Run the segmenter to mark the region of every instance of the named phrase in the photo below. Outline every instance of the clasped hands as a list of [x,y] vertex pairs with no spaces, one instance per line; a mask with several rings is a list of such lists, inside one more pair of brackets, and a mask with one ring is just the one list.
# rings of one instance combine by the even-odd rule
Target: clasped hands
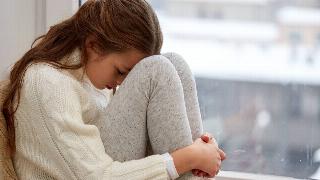
[[[204,163],[204,167],[202,170],[198,169],[193,169],[192,171],[193,175],[200,177],[204,177],[211,178],[215,177],[219,172],[221,164],[222,161],[226,159],[226,154],[219,148],[217,143],[213,136],[211,134],[207,133],[204,133],[200,138],[196,139],[197,140],[193,143],[199,143],[206,144],[209,146],[213,146],[215,147],[210,147],[211,150],[214,149],[210,156],[208,156],[206,160],[204,160],[203,165]],[[208,167],[208,164],[214,165],[212,167]],[[208,162],[204,162],[206,161],[210,161]]]

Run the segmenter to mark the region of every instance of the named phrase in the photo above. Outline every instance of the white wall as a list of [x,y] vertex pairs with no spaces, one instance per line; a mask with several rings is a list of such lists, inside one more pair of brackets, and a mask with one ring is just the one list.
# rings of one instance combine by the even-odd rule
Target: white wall
[[1,2],[0,11],[0,25],[1,23],[0,34],[0,81],[6,78],[9,71],[9,67],[15,63],[30,47],[35,38],[44,33],[48,30],[50,26],[72,15],[77,8],[77,0],[9,0]]
[[0,8],[0,22],[1,26],[0,41],[0,78],[1,80],[5,78],[5,75],[9,66],[13,64],[16,60],[22,56],[25,51],[29,48],[32,42],[35,37],[35,0],[10,0],[8,1],[2,1]]
[[46,27],[47,31],[50,27],[50,26],[55,24],[71,16],[77,10],[78,4],[78,0],[46,0]]

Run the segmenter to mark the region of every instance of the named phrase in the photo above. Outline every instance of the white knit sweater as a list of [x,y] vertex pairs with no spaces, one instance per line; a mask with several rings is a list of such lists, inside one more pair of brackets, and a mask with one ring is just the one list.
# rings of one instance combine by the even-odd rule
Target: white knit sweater
[[97,109],[105,107],[107,102],[101,101],[100,97],[93,98],[91,91],[98,91],[95,93],[102,95],[104,91],[88,88],[87,84],[77,71],[72,72],[64,70],[59,70],[45,64],[34,64],[29,67],[25,75],[23,87],[22,88],[19,107],[16,113],[16,144],[17,150],[14,159],[14,165],[19,179],[25,179],[29,180],[38,179],[66,179],[70,180],[77,179],[85,180],[110,179],[168,179],[165,161],[161,155],[155,155],[139,160],[135,160],[122,163],[113,161],[111,157],[106,154],[97,126],[89,124],[91,120],[99,117]]

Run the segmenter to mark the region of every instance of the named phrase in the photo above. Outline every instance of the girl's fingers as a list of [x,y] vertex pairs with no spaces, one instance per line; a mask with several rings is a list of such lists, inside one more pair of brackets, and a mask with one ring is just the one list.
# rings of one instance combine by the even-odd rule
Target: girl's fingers
[[201,170],[197,169],[193,169],[192,172],[194,176],[203,177],[211,177],[209,174]]
[[199,170],[195,169],[194,170],[193,168],[192,173],[194,176],[198,176]]
[[212,141],[213,137],[210,133],[207,132],[205,133],[201,136],[201,139],[205,141],[207,144],[211,139]]
[[215,144],[217,147],[218,145],[214,137],[209,133],[203,133],[205,134],[201,135],[201,138],[204,142],[209,143]]
[[205,173],[202,171],[201,171],[198,173],[199,177],[204,177]]
[[208,178],[213,178],[215,176],[210,176],[207,172],[205,177]]
[[210,139],[208,136],[204,135],[202,135],[201,138],[204,142],[208,143]]
[[193,169],[192,172],[195,176],[196,175],[198,174],[200,170],[196,169]]
[[222,161],[226,159],[226,154],[220,149],[218,149],[218,150],[221,160]]

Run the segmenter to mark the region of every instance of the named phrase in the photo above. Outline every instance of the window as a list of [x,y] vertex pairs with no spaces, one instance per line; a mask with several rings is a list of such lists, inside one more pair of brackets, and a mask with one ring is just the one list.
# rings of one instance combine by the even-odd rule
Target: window
[[302,40],[302,37],[301,33],[297,32],[291,32],[289,35],[289,39],[291,44],[294,45],[300,44]]
[[87,0],[79,0],[79,4],[81,5],[85,3]]
[[[298,45],[304,48],[303,39],[305,30],[293,31],[289,34],[289,44],[284,45],[279,43],[281,28],[278,23],[276,14],[280,6],[298,6],[303,3],[306,15],[309,9],[319,8],[320,2],[316,1],[312,3],[304,4],[305,0],[290,1],[280,0],[275,3],[271,1],[248,1],[244,0],[230,1],[167,0],[163,2],[163,7],[157,12],[162,27],[171,27],[164,29],[164,40],[163,52],[170,51],[175,51],[185,57],[195,75],[201,111],[205,130],[214,134],[220,145],[226,152],[228,157],[222,166],[223,170],[260,174],[284,176],[299,178],[309,178],[320,179],[316,171],[320,171],[320,123],[319,118],[320,96],[320,66],[315,66],[320,60],[319,56],[314,56],[312,67],[307,62],[307,53],[302,53],[295,59],[297,63],[289,63],[292,58],[292,45]],[[174,3],[176,8],[182,7],[185,2],[201,9],[201,13],[197,14],[175,16],[165,9]],[[258,10],[253,7],[259,7],[259,11],[268,12],[263,16],[256,16]],[[260,44],[268,44],[267,50],[261,48]],[[290,20],[298,18],[295,14],[291,14]],[[209,7],[219,7],[220,12],[213,8],[211,12]],[[319,47],[314,54],[320,54]],[[242,9],[249,9],[244,13]],[[320,34],[317,41],[320,42]]]

